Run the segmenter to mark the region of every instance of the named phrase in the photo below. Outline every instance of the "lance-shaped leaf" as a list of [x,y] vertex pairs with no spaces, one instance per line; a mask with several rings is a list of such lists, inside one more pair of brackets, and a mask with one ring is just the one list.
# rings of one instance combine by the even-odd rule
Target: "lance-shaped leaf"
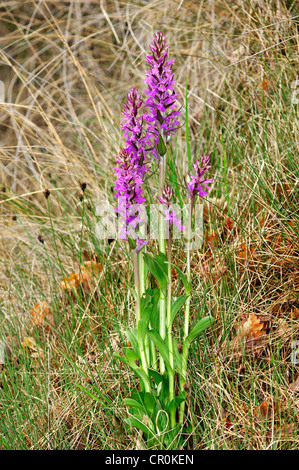
[[[165,260],[161,256],[153,258],[153,257],[148,254],[144,254],[144,258],[148,268],[151,273],[157,281],[159,285],[162,290],[166,291],[168,282],[169,281],[167,271],[167,267],[165,263]],[[167,258],[165,256],[166,260],[167,262]]]
[[139,349],[137,339],[137,332],[136,328],[128,330],[127,331],[126,329],[125,334],[127,337],[129,342],[132,346],[134,351],[138,354],[139,354]]
[[159,133],[159,138],[158,147],[157,149],[160,156],[164,156],[167,151],[167,149],[163,140],[162,136]]
[[144,424],[142,422],[135,418],[130,417],[130,418],[123,419],[125,423],[132,427],[135,427],[139,429],[145,433],[146,435],[150,433],[153,437],[155,433]]
[[156,385],[159,385],[163,380],[163,376],[158,372],[153,369],[148,369],[149,374],[153,379]]
[[168,265],[168,260],[165,254],[163,253],[159,253],[159,254],[155,256],[155,259],[159,264],[164,271],[167,276],[168,276],[168,268],[167,263]]
[[138,355],[133,351],[127,348],[126,353],[123,357],[117,352],[114,353],[113,356],[118,359],[122,362],[131,367],[134,371],[137,376],[142,380],[144,384],[146,383],[150,384],[149,378],[145,371],[140,367],[137,364],[141,363],[141,360],[139,355]]
[[172,263],[169,263],[175,268],[178,273],[179,276],[183,283],[185,289],[186,295],[189,295],[191,293],[192,289],[191,285],[184,274],[183,273],[177,266]]
[[183,390],[181,393],[172,400],[171,401],[168,407],[168,410],[170,414],[173,412],[175,412],[180,404],[184,401],[185,401],[186,397],[186,394]]
[[150,393],[146,392],[144,395],[144,405],[147,411],[149,416],[150,416],[153,414],[156,404],[156,399],[154,395]]
[[173,351],[175,364],[176,370],[181,377],[182,371],[182,356],[179,352],[178,347],[178,343],[176,338],[173,338],[173,343],[174,347]]
[[179,311],[186,301],[188,297],[188,295],[183,295],[174,301],[171,307],[171,311],[170,324],[170,328],[171,328],[176,315],[178,311]]
[[167,346],[165,342],[162,338],[160,334],[156,330],[152,329],[148,333],[151,339],[163,358],[166,366],[168,370],[172,373],[173,373],[173,371],[169,361],[169,351]]
[[[152,311],[152,313],[150,321],[150,325],[152,329],[159,330],[160,314],[160,308],[159,303],[158,303],[155,310]],[[160,293],[158,288],[157,287],[157,291],[159,294],[159,299],[160,297]]]
[[145,410],[145,406],[136,400],[131,398],[125,398],[124,401],[124,405],[129,407],[130,408],[138,409],[144,412]]
[[130,349],[126,349],[125,351],[125,355],[123,356],[120,355],[119,352],[114,352],[113,356],[120,360],[122,362],[128,365],[132,368],[134,368],[134,369],[138,367],[137,365],[140,360],[141,360],[139,355],[135,352]]
[[160,296],[159,290],[155,289],[152,293],[150,300],[146,305],[142,312],[141,317],[141,318],[138,323],[137,330],[137,340],[139,345],[143,343],[149,323],[156,313],[156,311]]
[[148,288],[145,292],[141,298],[140,304],[140,308],[141,314],[141,316],[143,311],[151,302],[152,304],[152,298],[155,292],[154,289],[152,289]]
[[200,334],[214,323],[214,318],[211,316],[207,316],[199,321],[194,327],[187,337],[184,342],[184,346],[189,346],[195,338],[197,338]]

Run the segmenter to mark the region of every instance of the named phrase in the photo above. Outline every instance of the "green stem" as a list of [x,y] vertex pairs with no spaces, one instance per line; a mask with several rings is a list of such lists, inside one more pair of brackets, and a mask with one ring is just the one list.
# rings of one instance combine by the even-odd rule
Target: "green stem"
[[[169,235],[168,244],[167,256],[168,260],[168,273],[169,281],[167,289],[167,330],[169,353],[169,359],[171,368],[173,372],[169,372],[169,397],[170,401],[174,399],[175,395],[174,370],[173,340],[172,333],[171,317],[172,295],[172,289],[171,266],[171,235]],[[176,410],[173,410],[170,416],[171,427],[175,427],[175,422]]]
[[[166,296],[164,291],[160,289],[160,302],[159,300],[160,314],[159,331],[162,338],[165,339],[166,335]],[[166,254],[165,239],[165,225],[163,213],[159,213],[159,249],[160,253]],[[161,195],[164,185],[165,181],[165,177],[166,157],[160,157],[159,178],[159,192]],[[160,373],[163,374],[165,370],[165,366],[163,358],[160,355]]]
[[140,252],[139,251],[138,256],[139,273],[140,279],[140,297],[141,299],[145,291],[145,266],[143,254],[144,253]]
[[[192,221],[192,217],[194,206],[194,197],[192,197],[187,230],[187,279],[190,284],[191,282],[191,275],[190,252],[190,241]],[[187,366],[189,347],[183,347],[182,358],[182,372],[180,380],[180,388],[182,392],[187,379]],[[188,296],[186,301],[185,312],[184,335],[184,341],[189,333],[190,310],[191,296]],[[179,422],[181,426],[184,420],[185,408],[185,401],[180,404]]]
[[[144,259],[142,251],[138,253],[139,268],[140,284],[140,299],[141,301],[143,295],[145,292],[145,266]],[[150,364],[150,344],[148,335],[146,334],[144,341],[144,349],[146,357],[147,365],[148,367]]]
[[135,249],[133,250],[132,251],[133,265],[134,273],[134,277],[136,296],[136,305],[135,309],[136,315],[136,327],[137,329],[140,318],[140,283],[139,268],[138,255]]
[[[140,257],[135,249],[132,253],[133,257],[134,277],[135,282],[136,298],[136,328],[138,328],[138,324],[140,320],[141,316],[140,304],[141,296],[141,279],[143,276],[140,277],[140,264],[141,255]],[[148,377],[148,364],[147,357],[145,349],[145,341],[141,339],[141,343],[139,343],[139,347],[141,360],[141,366]],[[145,390],[150,393],[151,389],[149,379],[148,381],[144,382]]]
[[[194,197],[192,197],[187,229],[187,269],[187,279],[190,284],[191,282],[191,274],[190,253],[190,237],[191,233],[192,217],[194,206]],[[185,314],[184,335],[184,339],[188,336],[189,332],[190,307],[191,297],[192,296],[188,296],[186,303]]]

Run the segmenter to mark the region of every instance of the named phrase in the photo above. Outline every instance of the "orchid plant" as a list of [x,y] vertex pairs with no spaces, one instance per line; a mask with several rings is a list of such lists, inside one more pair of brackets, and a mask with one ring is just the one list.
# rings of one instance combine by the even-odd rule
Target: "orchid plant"
[[[130,425],[141,430],[149,447],[168,448],[175,443],[181,445],[186,419],[185,405],[186,401],[188,355],[191,342],[213,323],[213,318],[209,316],[203,318],[190,330],[191,279],[190,258],[190,246],[187,242],[185,275],[172,261],[172,233],[174,228],[185,233],[187,240],[190,239],[196,197],[206,197],[212,179],[207,179],[206,174],[210,167],[210,157],[206,155],[196,162],[186,187],[187,198],[191,202],[187,227],[183,226],[180,218],[174,208],[174,192],[170,185],[166,183],[166,170],[167,150],[170,157],[169,142],[179,127],[180,110],[177,103],[178,95],[172,70],[173,60],[168,59],[168,48],[163,33],[157,32],[150,47],[152,53],[145,58],[149,66],[145,79],[146,89],[144,102],[136,89],[132,88],[128,94],[128,102],[123,108],[123,117],[121,125],[126,146],[120,151],[116,161],[115,172],[115,196],[118,200],[117,212],[121,223],[120,238],[129,242],[133,258],[135,287],[134,291],[136,312],[134,328],[125,332],[130,345],[114,355],[130,367],[139,379],[139,388],[131,396],[125,399],[125,404],[129,409],[130,417],[125,421]],[[158,168],[159,178],[157,201],[159,205],[158,227],[158,254],[152,250],[146,237],[142,232],[147,216],[147,207],[145,193],[145,182],[154,177],[154,168]],[[184,308],[184,328],[182,345],[179,346],[173,327],[176,316]],[[184,286],[184,293],[177,298],[173,298],[172,267],[176,270]],[[157,287],[151,288],[149,280],[150,275],[155,279]]]

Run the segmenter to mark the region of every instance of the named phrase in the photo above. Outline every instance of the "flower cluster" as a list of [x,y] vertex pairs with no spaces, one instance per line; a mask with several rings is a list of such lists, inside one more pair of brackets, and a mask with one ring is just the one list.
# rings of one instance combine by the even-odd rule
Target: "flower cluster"
[[[122,239],[129,240],[137,237],[132,235],[134,230],[139,229],[145,221],[146,215],[141,215],[140,208],[146,200],[143,194],[142,186],[145,180],[145,176],[149,169],[147,155],[150,151],[157,159],[163,151],[163,144],[160,149],[160,137],[166,144],[169,136],[175,133],[179,126],[178,118],[180,111],[176,104],[178,94],[174,87],[175,83],[172,67],[174,61],[168,59],[168,48],[163,33],[157,32],[150,47],[152,53],[145,58],[150,66],[150,70],[146,72],[145,82],[148,86],[145,91],[146,99],[144,103],[136,88],[131,88],[128,94],[128,102],[123,106],[121,127],[126,144],[125,148],[120,151],[115,170],[116,180],[115,186],[118,203],[117,211],[123,223],[123,227],[120,234]],[[208,184],[214,180],[206,178],[206,173],[210,167],[210,155],[205,155],[193,165],[195,171],[190,173],[190,180],[187,184],[188,197],[194,201],[195,196],[205,197],[209,188]],[[164,220],[168,222],[170,227],[174,225],[180,230],[184,230],[181,221],[176,215],[172,202],[173,193],[169,186],[165,186],[159,199],[164,211]],[[137,250],[147,243],[140,236],[137,240]],[[147,110],[142,113],[140,108],[144,105]]]
[[181,220],[181,219],[177,218],[176,216],[177,212],[173,210],[172,203],[173,193],[169,185],[165,185],[164,189],[162,191],[162,195],[163,196],[159,197],[159,201],[164,207],[164,220],[168,222],[170,227],[173,225],[177,226],[177,228],[181,231],[185,230]]
[[189,191],[188,198],[194,198],[197,194],[201,197],[207,196],[207,191],[211,188],[209,188],[208,184],[213,182],[213,179],[209,179],[205,177],[205,173],[211,168],[210,161],[210,155],[203,155],[201,162],[197,160],[193,166],[195,170],[195,174],[191,173],[190,176],[190,182],[186,183]]
[[128,104],[123,105],[123,114],[124,116],[122,120],[121,128],[124,132],[124,136],[127,145],[126,150],[133,155],[135,161],[140,167],[141,173],[145,172],[144,162],[146,154],[145,146],[150,144],[147,131],[146,132],[145,126],[144,115],[139,115],[139,110],[143,103],[143,102],[136,88],[131,88],[128,94]]
[[135,238],[137,245],[137,252],[144,245],[148,243],[141,238],[136,238],[135,233],[136,228],[140,227],[144,221],[141,204],[143,204],[146,200],[143,195],[142,187],[144,180],[140,173],[140,166],[136,162],[133,154],[131,154],[127,149],[122,149],[119,154],[117,161],[118,166],[114,168],[116,177],[115,187],[116,191],[115,198],[118,198],[118,206],[116,210],[121,219],[121,231],[120,238],[126,240],[129,238]]
[[145,82],[149,88],[144,92],[147,96],[145,103],[149,110],[149,112],[145,117],[148,124],[148,131],[150,135],[153,135],[155,147],[152,150],[153,155],[158,158],[157,148],[159,141],[159,134],[163,137],[167,137],[172,134],[178,129],[179,123],[177,118],[181,112],[177,109],[176,102],[178,95],[174,87],[175,81],[171,68],[174,61],[168,59],[168,47],[165,43],[165,37],[161,32],[157,32],[154,37],[153,42],[150,46],[152,53],[145,58],[150,66],[150,70],[146,72]]

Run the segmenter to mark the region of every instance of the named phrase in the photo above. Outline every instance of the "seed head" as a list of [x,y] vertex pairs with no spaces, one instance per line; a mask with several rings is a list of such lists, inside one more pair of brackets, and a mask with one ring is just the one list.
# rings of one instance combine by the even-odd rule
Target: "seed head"
[[48,199],[50,195],[50,193],[49,189],[45,189],[43,193],[46,199]]

